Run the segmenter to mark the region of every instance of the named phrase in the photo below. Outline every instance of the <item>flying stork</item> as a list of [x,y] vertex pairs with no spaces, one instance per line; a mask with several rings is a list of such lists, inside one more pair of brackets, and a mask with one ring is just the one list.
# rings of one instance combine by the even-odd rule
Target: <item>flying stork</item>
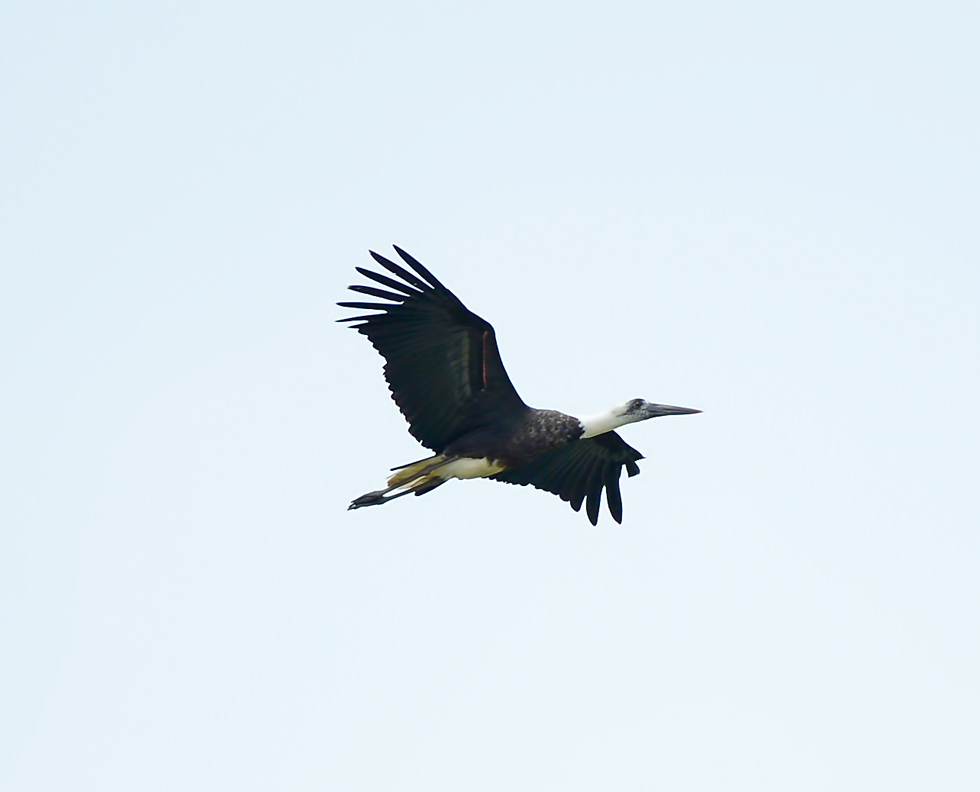
[[630,478],[638,474],[641,455],[613,431],[620,426],[660,416],[700,413],[697,409],[670,406],[633,399],[606,412],[579,418],[555,411],[532,409],[522,401],[504,369],[491,324],[472,312],[418,261],[395,245],[395,250],[411,271],[371,251],[374,261],[396,278],[358,267],[356,272],[382,286],[350,285],[350,290],[387,302],[339,302],[340,307],[374,312],[340,319],[365,336],[385,359],[384,373],[394,400],[409,424],[409,432],[434,455],[393,469],[386,488],[353,499],[348,509],[384,504],[405,494],[425,495],[449,480],[485,477],[512,484],[531,485],[559,496],[578,512],[585,500],[588,519],[596,526],[603,489],[612,519],[622,523],[622,501],[618,483],[624,465]]

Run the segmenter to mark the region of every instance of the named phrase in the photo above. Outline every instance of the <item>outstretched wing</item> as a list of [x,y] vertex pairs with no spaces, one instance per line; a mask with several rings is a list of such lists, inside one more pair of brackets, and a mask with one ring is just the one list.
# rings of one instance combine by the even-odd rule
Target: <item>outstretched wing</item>
[[519,485],[531,484],[535,487],[558,495],[578,512],[586,499],[586,512],[592,524],[597,525],[602,492],[605,488],[608,508],[617,523],[622,523],[622,500],[618,484],[624,465],[630,478],[640,472],[637,461],[643,458],[639,452],[630,446],[615,432],[609,432],[586,439],[580,440],[540,456],[528,464],[493,475],[492,479]]
[[439,454],[451,441],[474,429],[528,409],[515,390],[502,364],[492,326],[467,308],[419,262],[396,246],[395,250],[413,272],[371,251],[374,261],[400,280],[358,267],[357,272],[387,289],[366,285],[351,285],[351,290],[386,302],[340,302],[341,307],[378,312],[340,319],[367,337],[386,360],[384,370],[393,398],[410,425],[410,433],[425,446]]

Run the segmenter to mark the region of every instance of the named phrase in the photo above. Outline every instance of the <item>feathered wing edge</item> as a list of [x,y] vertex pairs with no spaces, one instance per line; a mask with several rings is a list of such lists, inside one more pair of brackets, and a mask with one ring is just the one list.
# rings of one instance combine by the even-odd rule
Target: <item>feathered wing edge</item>
[[[349,290],[398,303],[403,303],[410,298],[418,298],[433,290],[440,291],[440,295],[454,303],[460,309],[467,311],[460,301],[418,261],[397,246],[393,246],[396,251],[417,274],[410,272],[394,262],[372,251],[368,252],[376,262],[385,269],[401,278],[405,284],[381,274],[359,267],[355,268],[357,272],[375,282],[395,290],[391,292],[364,285],[350,285]],[[341,307],[366,310],[388,311],[392,306],[388,303],[345,302],[336,303]],[[364,322],[377,318],[377,313],[339,319],[338,322]]]
[[578,512],[585,500],[587,516],[593,525],[597,525],[603,489],[606,493],[606,502],[613,519],[622,524],[623,506],[619,485],[622,469],[625,465],[629,477],[637,475],[640,471],[636,461],[643,458],[641,454],[623,441],[614,431],[587,439],[575,441],[569,445],[547,453],[528,464],[493,475],[492,479],[516,485],[530,485],[557,495],[568,503]]
[[350,285],[350,290],[385,302],[339,302],[340,307],[376,312],[339,319],[369,339],[386,360],[385,375],[394,400],[409,423],[410,432],[426,447],[438,453],[456,437],[479,426],[487,414],[527,409],[511,383],[500,358],[492,325],[472,312],[423,265],[396,245],[395,250],[412,271],[372,251],[370,256],[386,271],[402,280],[359,267],[355,270],[378,285]]

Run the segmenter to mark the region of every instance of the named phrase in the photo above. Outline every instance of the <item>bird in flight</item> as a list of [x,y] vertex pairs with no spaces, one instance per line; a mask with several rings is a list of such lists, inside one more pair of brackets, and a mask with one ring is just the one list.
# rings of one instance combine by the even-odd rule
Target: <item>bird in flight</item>
[[411,271],[371,251],[374,261],[395,278],[357,266],[359,274],[379,285],[351,285],[350,290],[385,302],[339,302],[338,306],[371,313],[339,319],[366,336],[385,359],[384,373],[394,400],[408,422],[410,433],[434,455],[393,469],[386,488],[354,498],[348,509],[380,505],[407,494],[424,495],[452,479],[487,478],[512,484],[529,485],[556,494],[578,512],[585,501],[588,518],[596,526],[603,490],[613,520],[622,523],[622,501],[619,484],[623,466],[631,478],[639,473],[638,460],[644,458],[613,430],[624,425],[666,415],[695,414],[701,410],[653,403],[637,398],[599,414],[582,417],[528,407],[519,396],[502,364],[492,325],[472,312],[419,262],[395,245],[395,250]]

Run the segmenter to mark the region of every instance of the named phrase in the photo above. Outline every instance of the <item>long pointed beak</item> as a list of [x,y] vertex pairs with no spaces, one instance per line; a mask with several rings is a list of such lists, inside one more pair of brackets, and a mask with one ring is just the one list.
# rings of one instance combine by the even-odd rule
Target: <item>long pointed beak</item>
[[657,417],[669,415],[696,414],[703,412],[698,409],[658,404],[649,404],[649,408],[651,412],[651,417]]

